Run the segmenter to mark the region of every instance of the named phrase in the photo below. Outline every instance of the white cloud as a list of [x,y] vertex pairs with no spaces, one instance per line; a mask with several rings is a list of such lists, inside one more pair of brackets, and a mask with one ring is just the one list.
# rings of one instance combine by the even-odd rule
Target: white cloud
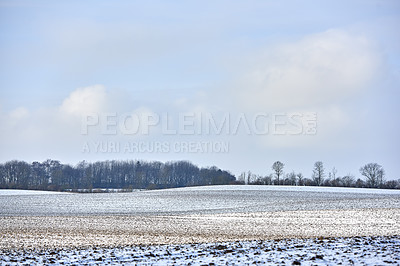
[[60,111],[66,114],[77,116],[87,115],[93,113],[98,113],[107,109],[108,104],[107,98],[107,94],[104,86],[100,85],[96,85],[88,87],[79,88],[72,92],[69,97],[64,100],[60,108]]
[[339,29],[332,29],[319,33],[306,36],[297,41],[266,47],[260,52],[254,53],[249,60],[240,67],[236,84],[226,93],[233,95],[238,109],[246,113],[265,112],[269,114],[295,112],[303,113],[308,112],[317,112],[317,133],[313,135],[287,135],[271,134],[259,136],[253,140],[262,147],[271,148],[303,148],[316,149],[355,148],[360,145],[359,130],[360,124],[357,106],[362,95],[370,93],[373,86],[381,76],[383,58],[376,48],[374,42],[363,36]]
[[20,107],[11,111],[8,115],[8,127],[11,127],[16,126],[23,120],[29,118],[29,111],[24,107]]
[[266,52],[257,55],[253,65],[239,81],[235,93],[238,101],[244,106],[253,110],[300,108],[323,105],[336,102],[361,92],[377,75],[380,63],[379,54],[375,51],[372,43],[364,37],[354,35],[342,30],[335,29],[307,36],[296,42],[284,44],[268,48]]
[[[347,109],[336,105],[331,105],[316,109],[311,112],[316,114],[315,125],[316,132],[307,133],[307,118],[305,116],[308,112],[305,110],[297,112],[300,116],[306,120],[297,120],[301,123],[296,127],[301,127],[301,131],[297,128],[290,128],[287,122],[283,127],[285,130],[280,129],[286,134],[277,134],[272,130],[269,135],[262,136],[258,139],[263,146],[269,148],[328,148],[341,146],[345,146],[348,148],[353,148],[359,144],[358,142],[354,141],[354,127],[357,127],[354,122],[357,116],[349,113]],[[290,132],[299,132],[295,134]]]
[[[31,158],[34,160],[41,160],[51,157],[55,158],[64,157],[59,159],[75,157],[80,159],[83,155],[82,150],[83,143],[90,141],[108,140],[119,141],[125,137],[131,140],[136,136],[130,135],[124,136],[119,127],[117,127],[117,134],[111,135],[102,134],[103,125],[98,124],[94,130],[90,130],[91,134],[87,135],[82,134],[82,118],[87,115],[98,115],[99,121],[104,118],[107,113],[115,114],[117,119],[122,118],[124,114],[131,114],[139,116],[154,116],[154,114],[149,108],[137,108],[127,104],[131,100],[123,91],[113,90],[109,91],[102,85],[88,86],[90,87],[79,88],[71,92],[69,96],[58,106],[52,107],[45,107],[35,110],[29,110],[23,107],[17,108],[8,112],[0,112],[0,122],[4,127],[0,141],[0,150],[7,150],[8,154],[1,154],[0,159],[7,160],[14,158],[19,158],[21,154],[24,154],[24,158]],[[127,121],[127,127],[131,127],[131,121]]]

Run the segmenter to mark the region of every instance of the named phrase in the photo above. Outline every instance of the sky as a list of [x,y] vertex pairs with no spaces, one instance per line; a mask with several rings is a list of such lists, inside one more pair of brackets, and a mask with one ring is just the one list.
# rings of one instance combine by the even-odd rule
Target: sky
[[335,166],[338,177],[350,174],[360,178],[359,167],[374,161],[384,167],[387,180],[400,178],[399,104],[400,94],[400,1],[206,1],[10,1],[0,0],[0,161],[18,160],[43,161],[49,158],[74,165],[81,161],[144,159],[163,161],[188,160],[199,166],[216,166],[238,175],[245,170],[263,176],[272,173],[271,165],[278,159],[285,164],[284,172],[300,172],[310,178],[315,161],[323,161],[327,174]]

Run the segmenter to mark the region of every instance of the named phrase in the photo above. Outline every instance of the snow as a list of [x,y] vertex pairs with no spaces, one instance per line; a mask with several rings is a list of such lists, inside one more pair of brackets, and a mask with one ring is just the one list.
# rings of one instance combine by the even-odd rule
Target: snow
[[209,186],[148,191],[135,191],[131,193],[65,193],[34,191],[0,190],[0,265],[58,263],[87,264],[109,263],[146,264],[240,264],[261,263],[290,265],[299,262],[303,265],[372,264],[382,265],[400,262],[400,191],[372,189],[274,186]]
[[153,216],[125,215],[65,216],[6,216],[0,217],[0,249],[18,249],[22,247],[26,249],[76,247],[89,248],[93,246],[103,246],[114,247],[135,245],[201,243],[247,240],[257,240],[291,238],[333,237],[372,236],[383,236],[400,235],[400,209],[382,209],[323,210],[307,211],[288,211],[249,213],[232,213]]
[[305,210],[340,209],[369,208],[400,208],[400,191],[394,190],[363,189],[353,188],[298,187],[279,186],[208,186],[146,191],[137,191],[130,193],[66,193],[31,191],[0,190],[0,216],[25,215],[155,215],[204,214],[242,212],[259,212]]
[[14,196],[41,195],[56,195],[65,194],[62,192],[47,191],[35,190],[27,190],[9,189],[0,189],[0,196]]
[[[309,192],[332,193],[346,193],[369,194],[396,195],[400,195],[400,190],[388,189],[363,188],[341,187],[331,187],[309,186],[289,186],[255,185],[218,185],[214,186],[201,186],[177,188],[165,189],[160,191],[176,191],[176,192],[183,191],[189,192],[212,191],[276,191],[299,192]],[[33,190],[2,189],[1,189],[0,190],[0,196],[5,195],[36,195],[59,194],[64,194],[61,192]],[[96,190],[100,190],[104,192],[108,191],[111,192],[122,192],[122,189],[93,189]],[[138,192],[150,193],[155,191],[134,190],[134,194]],[[84,193],[87,190],[81,189]],[[159,191],[161,190],[154,190]]]
[[311,186],[284,186],[262,185],[221,185],[217,186],[201,186],[195,187],[175,188],[169,190],[174,190],[178,191],[182,190],[187,191],[276,191],[299,192],[309,192],[332,193],[351,193],[374,194],[381,194],[386,195],[391,194],[396,195],[400,195],[400,190],[388,189],[363,188],[341,187],[333,187]]
[[335,238],[287,239],[259,241],[243,241],[196,244],[135,246],[114,248],[102,248],[96,247],[85,249],[50,249],[42,251],[30,250],[23,252],[12,251],[8,252],[0,252],[0,262],[4,265],[31,264],[83,264],[87,265],[102,264],[126,264],[153,265],[186,265],[190,264],[201,265],[217,265],[272,264],[295,265],[347,265],[351,264],[384,265],[396,264],[400,262],[400,237],[369,237]]

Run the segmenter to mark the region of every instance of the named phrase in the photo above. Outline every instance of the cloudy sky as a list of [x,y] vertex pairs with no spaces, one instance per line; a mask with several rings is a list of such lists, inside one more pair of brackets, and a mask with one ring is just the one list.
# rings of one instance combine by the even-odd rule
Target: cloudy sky
[[200,166],[216,165],[237,175],[244,171],[265,175],[272,172],[271,165],[276,160],[284,161],[286,172],[295,171],[310,177],[315,160],[323,161],[328,172],[335,166],[340,176],[351,173],[360,178],[358,169],[366,163],[377,162],[385,168],[388,179],[400,179],[399,103],[400,95],[400,1],[114,1],[0,1],[0,162],[11,160],[41,161],[50,158],[73,164],[83,160],[91,161],[112,159],[189,160]]

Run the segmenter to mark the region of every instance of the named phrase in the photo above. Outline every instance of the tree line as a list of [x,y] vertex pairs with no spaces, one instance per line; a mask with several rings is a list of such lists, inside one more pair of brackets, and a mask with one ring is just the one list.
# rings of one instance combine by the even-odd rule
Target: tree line
[[150,162],[137,160],[123,161],[101,161],[90,163],[85,161],[79,162],[75,167],[68,164],[63,164],[56,160],[49,159],[43,162],[34,162],[30,164],[26,162],[16,160],[10,161],[0,164],[0,188],[23,189],[32,189],[62,191],[69,190],[86,189],[90,191],[95,188],[138,189],[148,189],[182,187],[186,186],[217,185],[229,184],[235,181],[235,177],[227,171],[222,170],[216,167],[200,168],[188,161],[180,161],[163,163],[156,161]]
[[400,189],[400,179],[385,181],[385,172],[382,166],[376,163],[369,163],[363,166],[358,170],[363,177],[363,179],[359,178],[356,179],[354,175],[350,174],[342,176],[337,176],[337,170],[335,167],[327,174],[322,161],[315,162],[311,177],[304,177],[302,173],[297,173],[293,171],[285,174],[284,169],[285,164],[279,161],[275,161],[271,167],[273,171],[272,173],[266,176],[256,175],[250,172],[252,171],[244,172],[238,177],[238,183],[244,184],[265,185],[279,185],[302,186],[318,186],[341,187],[375,188]]
[[359,170],[364,179],[356,178],[351,174],[339,176],[335,167],[327,173],[321,161],[315,162],[311,177],[304,177],[302,173],[290,172],[284,173],[285,164],[279,161],[274,162],[271,168],[273,172],[266,176],[255,175],[250,172],[244,172],[237,178],[227,171],[222,170],[216,167],[200,168],[188,161],[180,161],[163,163],[156,161],[150,162],[137,160],[123,161],[114,160],[110,161],[100,161],[92,163],[82,161],[74,166],[63,164],[56,160],[49,159],[43,162],[34,162],[30,164],[26,162],[15,160],[0,164],[0,188],[21,189],[32,189],[62,191],[69,190],[83,190],[91,191],[95,189],[156,189],[191,186],[237,184],[275,185],[310,186],[316,186],[374,188],[400,189],[400,179],[385,181],[385,172],[382,166],[376,163],[370,163],[362,166]]

